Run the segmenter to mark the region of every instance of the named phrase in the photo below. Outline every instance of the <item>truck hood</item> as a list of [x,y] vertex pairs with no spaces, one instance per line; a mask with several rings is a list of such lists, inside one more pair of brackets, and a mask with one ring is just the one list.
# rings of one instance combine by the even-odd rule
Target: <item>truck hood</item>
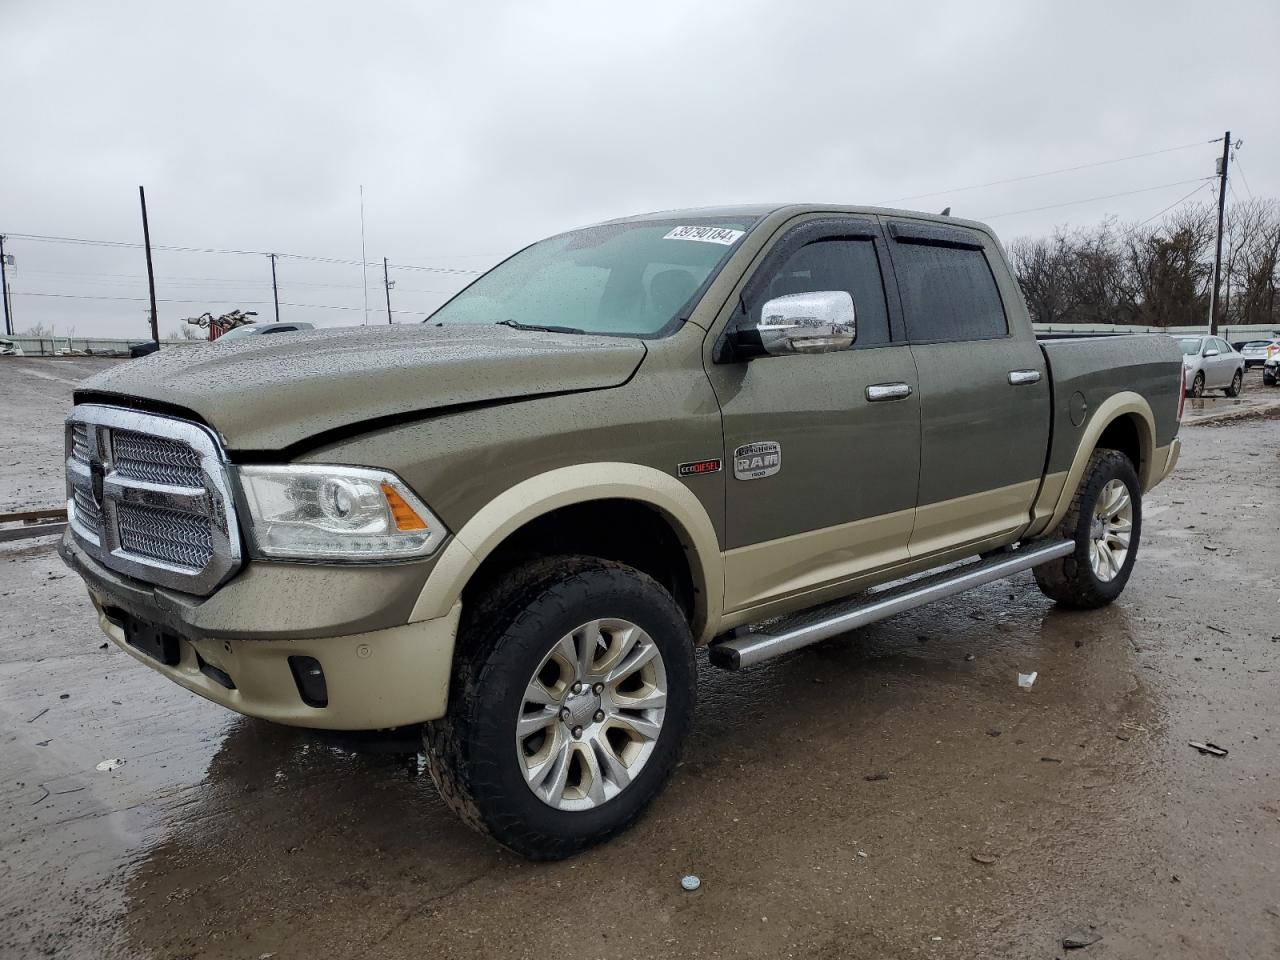
[[544,395],[615,387],[629,380],[646,353],[641,341],[624,338],[522,331],[502,326],[437,326],[414,324],[265,335],[232,342],[167,347],[147,357],[127,362],[85,382],[75,395],[76,402],[117,402],[137,399],[192,412],[216,430],[228,450],[278,451],[327,433],[387,420],[407,418],[458,405],[508,401]]

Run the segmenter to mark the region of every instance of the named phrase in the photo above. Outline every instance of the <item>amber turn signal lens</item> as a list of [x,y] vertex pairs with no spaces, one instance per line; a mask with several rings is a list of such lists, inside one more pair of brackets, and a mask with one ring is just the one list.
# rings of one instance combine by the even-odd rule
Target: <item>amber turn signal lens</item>
[[389,483],[381,483],[381,490],[389,506],[397,528],[400,531],[426,530],[428,526],[423,520]]

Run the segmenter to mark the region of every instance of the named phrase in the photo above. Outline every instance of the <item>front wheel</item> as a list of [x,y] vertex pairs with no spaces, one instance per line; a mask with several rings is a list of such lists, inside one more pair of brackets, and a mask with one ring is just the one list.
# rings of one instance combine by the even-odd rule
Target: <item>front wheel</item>
[[1132,463],[1122,452],[1099,448],[1092,454],[1079,487],[1060,529],[1061,536],[1075,541],[1076,549],[1065,557],[1034,568],[1035,581],[1043,593],[1063,606],[1080,609],[1093,609],[1109,604],[1123,591],[1135,562],[1141,531],[1141,489]]
[[447,718],[426,724],[424,735],[429,769],[443,798],[466,822],[515,851],[533,859],[558,859],[573,855],[624,830],[639,817],[670,776],[692,721],[697,676],[689,625],[670,594],[652,578],[628,566],[595,558],[558,556],[537,561],[512,571],[476,604],[464,625]]
[[1205,390],[1205,377],[1203,372],[1198,372],[1195,376],[1191,387],[1189,393],[1193,398],[1202,398]]
[[1243,379],[1243,373],[1239,368],[1236,372],[1230,385],[1225,391],[1227,396],[1233,398],[1237,397],[1241,394]]

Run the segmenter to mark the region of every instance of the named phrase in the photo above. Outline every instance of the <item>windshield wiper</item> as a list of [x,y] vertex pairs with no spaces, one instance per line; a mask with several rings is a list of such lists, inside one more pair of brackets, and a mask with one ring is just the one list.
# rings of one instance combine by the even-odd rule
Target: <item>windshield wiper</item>
[[512,319],[497,320],[495,325],[507,326],[517,330],[577,334],[585,334],[586,330],[564,326],[544,325],[531,325],[521,323]]

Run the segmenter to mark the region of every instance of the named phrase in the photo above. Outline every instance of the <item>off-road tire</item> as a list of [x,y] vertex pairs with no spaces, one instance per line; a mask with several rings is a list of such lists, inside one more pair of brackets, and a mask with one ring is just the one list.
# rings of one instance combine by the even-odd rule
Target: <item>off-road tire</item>
[[[696,694],[696,667],[689,624],[669,592],[649,576],[623,564],[586,556],[554,556],[528,562],[495,581],[464,615],[459,634],[447,716],[423,726],[427,766],[442,798],[466,823],[523,856],[539,861],[570,857],[625,830],[639,818],[669,778],[692,723]],[[584,623],[601,617],[622,617],[641,626],[659,647],[668,677],[666,713],[654,751],[634,780],[621,793],[594,809],[570,812],[548,806],[532,792],[519,768],[513,731],[526,686],[545,655],[560,638]]]
[[[1091,456],[1081,481],[1059,530],[1060,535],[1075,542],[1075,552],[1032,569],[1035,579],[1042,593],[1062,606],[1075,609],[1095,609],[1111,603],[1124,590],[1138,553],[1141,530],[1141,487],[1133,464],[1124,453],[1100,447]],[[1094,507],[1104,486],[1113,479],[1120,479],[1128,490],[1133,506],[1133,524],[1127,556],[1118,574],[1110,581],[1101,580],[1094,572],[1090,559],[1090,542]]]
[[1232,398],[1238,397],[1242,391],[1243,381],[1243,371],[1237,370],[1230,385],[1225,391],[1226,396]]
[[1187,394],[1194,398],[1203,398],[1205,387],[1205,377],[1203,372],[1198,372],[1193,379],[1193,384]]

